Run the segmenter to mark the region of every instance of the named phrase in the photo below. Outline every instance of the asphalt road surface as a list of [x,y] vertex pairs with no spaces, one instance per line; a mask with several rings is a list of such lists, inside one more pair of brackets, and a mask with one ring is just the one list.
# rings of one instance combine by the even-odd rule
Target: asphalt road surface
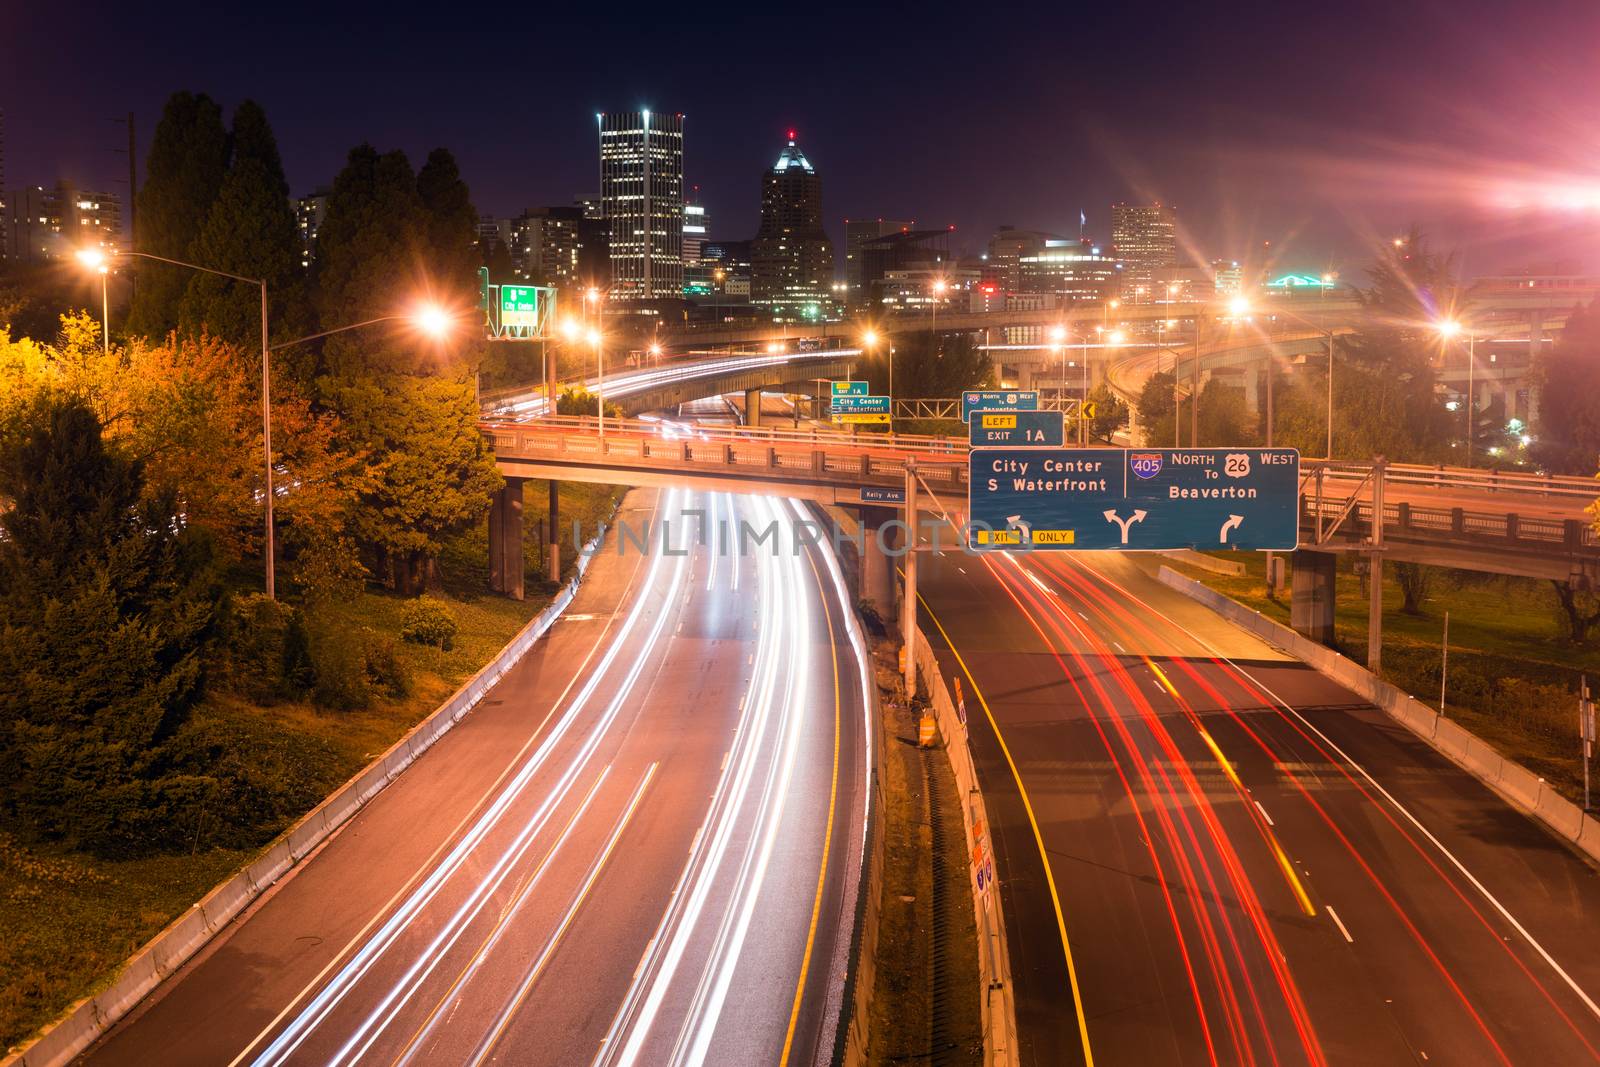
[[1030,557],[922,557],[923,623],[947,673],[966,684],[970,737],[988,803],[1008,929],[1024,1064],[1581,1064],[1600,1060],[1600,876],[1567,846],[1355,696],[1154,581],[1148,563],[1125,554],[1035,554]]
[[[833,557],[819,549],[737,552],[714,533],[741,519],[756,527],[796,516],[793,503],[772,498],[632,493],[621,517],[635,528],[653,518],[651,552],[605,546],[564,618],[466,719],[89,1054],[91,1064],[808,1064],[832,1060],[865,831],[867,748],[862,655],[844,621],[850,603]],[[684,506],[708,509],[707,543],[696,543],[701,519],[679,515]],[[661,520],[670,520],[672,553],[662,551]]]

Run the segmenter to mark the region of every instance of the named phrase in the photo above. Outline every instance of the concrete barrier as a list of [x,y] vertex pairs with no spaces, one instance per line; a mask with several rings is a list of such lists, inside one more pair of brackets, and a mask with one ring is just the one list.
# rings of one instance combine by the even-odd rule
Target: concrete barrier
[[1228,620],[1299,659],[1387,713],[1405,727],[1509,802],[1571,843],[1592,860],[1600,864],[1600,822],[1554,792],[1540,777],[1504,756],[1492,745],[1331,649],[1324,647],[1199,583],[1163,566],[1157,577],[1164,584],[1214,610]]
[[579,553],[577,571],[549,606],[517,632],[510,642],[486,665],[412,730],[274,841],[253,862],[216,887],[127,960],[106,990],[79,1001],[31,1041],[0,1061],[0,1067],[56,1067],[71,1061],[208,943],[254,900],[330,836],[478,703],[486,692],[541,638],[574,597],[603,531]]
[[1163,555],[1188,565],[1214,573],[1232,577],[1242,576],[1245,572],[1244,563],[1219,559],[1191,549],[1178,549],[1162,552]]
[[[1017,1062],[1020,1054],[1011,971],[1000,895],[993,874],[992,844],[988,845],[986,881],[980,885],[979,874],[970,861],[967,866],[979,941],[980,1001],[984,1033],[984,1060],[986,1067],[1006,1067]],[[959,795],[968,799],[963,806],[963,829],[969,858],[977,855],[980,843],[992,842],[992,832],[971,756],[966,726],[944,680],[935,653],[919,627],[914,638],[915,663],[929,693],[945,753],[952,770]]]

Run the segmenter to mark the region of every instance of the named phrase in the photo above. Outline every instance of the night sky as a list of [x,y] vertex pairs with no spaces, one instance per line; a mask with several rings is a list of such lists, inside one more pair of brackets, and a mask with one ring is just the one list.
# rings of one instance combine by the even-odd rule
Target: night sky
[[914,217],[921,225],[956,225],[959,245],[977,250],[998,223],[1076,233],[1080,207],[1094,236],[1106,237],[1112,199],[1161,199],[1177,204],[1186,242],[1196,258],[1237,257],[1271,239],[1285,268],[1359,270],[1371,247],[1415,220],[1478,273],[1563,257],[1600,269],[1591,251],[1600,222],[1600,2],[1411,2],[1099,4],[898,4],[874,10],[807,4],[656,4],[635,18],[620,4],[249,5],[173,2],[62,5],[13,0],[0,27],[0,106],[6,110],[5,170],[8,186],[66,177],[105,187],[125,172],[121,126],[107,120],[131,109],[137,114],[142,155],[166,94],[180,87],[209,93],[227,108],[250,96],[267,108],[297,195],[329,181],[354,143],[404,148],[416,163],[435,144],[455,151],[481,213],[503,215],[598,189],[594,111],[640,107],[686,113],[687,182],[701,186],[716,238],[750,237],[757,222],[760,172],[773,162],[791,125],[823,178],[828,227],[839,244],[844,216]]

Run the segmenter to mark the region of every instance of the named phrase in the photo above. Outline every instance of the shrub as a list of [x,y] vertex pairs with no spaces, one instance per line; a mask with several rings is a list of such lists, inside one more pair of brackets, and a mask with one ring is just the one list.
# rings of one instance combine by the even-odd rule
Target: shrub
[[369,629],[363,629],[363,652],[365,672],[369,686],[391,699],[400,699],[410,692],[410,676],[398,654],[396,644],[392,639],[383,637]]
[[259,594],[249,594],[235,600],[231,618],[229,649],[229,682],[234,689],[254,702],[266,704],[303,693],[311,687],[315,673],[309,656],[309,641],[301,613],[293,607]]
[[449,650],[458,631],[458,625],[453,613],[447,605],[434,597],[422,596],[408,604],[404,612],[401,631],[402,638],[409,642],[433,646]]
[[338,710],[354,710],[367,707],[372,696],[367,674],[365,652],[360,634],[347,628],[331,627],[318,634],[311,648],[316,678],[313,696],[318,705]]

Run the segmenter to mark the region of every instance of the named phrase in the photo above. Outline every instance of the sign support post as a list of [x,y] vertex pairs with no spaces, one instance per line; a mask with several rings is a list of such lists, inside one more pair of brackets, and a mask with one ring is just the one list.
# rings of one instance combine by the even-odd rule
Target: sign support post
[[907,530],[904,572],[904,592],[901,610],[904,654],[904,686],[908,701],[914,697],[916,690],[915,638],[917,623],[917,557],[916,546],[918,522],[917,483],[915,460],[908,458],[905,465],[906,481],[905,489]]
[[1381,677],[1383,606],[1383,537],[1384,515],[1384,480],[1386,460],[1379,456],[1374,462],[1372,476],[1372,515],[1370,527],[1369,606],[1367,670]]

